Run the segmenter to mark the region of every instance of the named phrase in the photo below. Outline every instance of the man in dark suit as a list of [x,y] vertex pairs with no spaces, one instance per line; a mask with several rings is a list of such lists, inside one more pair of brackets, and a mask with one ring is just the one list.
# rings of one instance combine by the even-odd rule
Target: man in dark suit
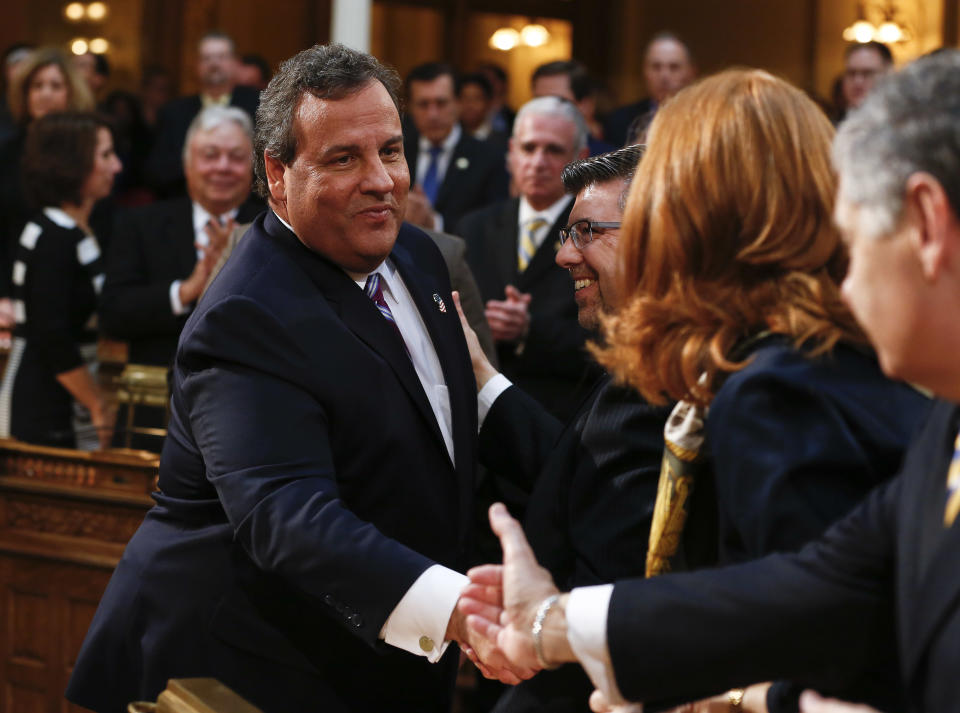
[[244,110],[254,121],[259,101],[259,93],[255,88],[235,84],[236,56],[234,42],[228,35],[220,32],[209,32],[202,37],[198,46],[197,74],[201,89],[200,93],[175,99],[162,108],[157,118],[156,138],[144,168],[147,182],[162,198],[184,194],[184,172],[180,160],[188,128],[193,120],[202,109],[212,106],[231,106]]
[[[307,49],[285,63],[264,93],[265,119],[256,130],[256,168],[259,187],[272,209],[257,219],[185,326],[174,369],[171,423],[161,462],[156,506],[131,540],[94,617],[67,691],[68,698],[96,711],[120,711],[128,700],[155,697],[170,677],[213,676],[265,711],[448,711],[458,658],[449,641],[469,642],[463,618],[454,607],[466,578],[458,572],[469,556],[477,421],[474,380],[441,255],[427,235],[401,223],[410,177],[403,157],[396,74],[371,57],[338,44]],[[490,672],[499,671],[493,648],[475,648]],[[529,671],[503,671],[502,678],[515,682]]]
[[[845,298],[876,349],[885,373],[926,387],[941,398],[908,451],[899,476],[871,493],[864,503],[798,554],[778,554],[733,567],[576,589],[561,596],[535,564],[518,525],[497,505],[490,516],[504,546],[503,597],[512,618],[508,629],[493,623],[498,610],[476,601],[477,627],[498,640],[517,663],[581,661],[608,701],[690,699],[756,681],[785,677],[818,687],[843,678],[895,652],[909,711],[933,713],[956,711],[960,654],[960,385],[960,325],[955,316],[960,296],[960,143],[955,128],[960,118],[960,52],[948,51],[920,59],[879,85],[841,127],[834,144],[834,163],[841,181],[835,217],[850,246],[850,266],[842,288]],[[472,574],[480,581],[499,573],[488,568]]]
[[[250,222],[264,207],[259,201],[249,199],[252,176],[252,124],[246,113],[234,108],[212,107],[201,112],[191,123],[183,156],[189,196],[135,208],[120,222],[109,252],[100,309],[100,327],[107,335],[129,342],[129,363],[169,366],[172,362],[179,335],[234,222]],[[138,409],[136,427],[162,427],[162,415]],[[159,444],[155,437],[136,437],[136,446],[156,450]]]
[[508,181],[503,150],[469,135],[460,125],[456,75],[451,66],[440,63],[428,63],[414,68],[406,79],[409,118],[404,128],[404,148],[413,187],[410,193],[406,220],[422,227],[451,232],[462,216],[468,212],[506,198],[508,194]]
[[[559,585],[568,588],[642,575],[664,444],[663,428],[671,407],[651,407],[633,390],[615,386],[608,375],[601,377],[574,417],[565,426],[483,360],[466,330],[479,393],[481,424],[479,439],[480,462],[531,494],[523,526],[537,557]],[[566,192],[576,196],[565,239],[555,261],[568,271],[577,302],[580,325],[591,331],[598,329],[601,315],[620,306],[616,289],[617,247],[623,208],[641,151],[636,145],[608,154],[571,163],[563,171]],[[543,673],[505,692],[495,709],[498,713],[585,712],[592,685],[579,666],[571,665]]]
[[656,35],[648,45],[644,57],[643,73],[649,96],[634,103],[619,107],[610,113],[604,123],[604,138],[615,145],[620,146],[637,141],[635,135],[630,135],[638,120],[648,124],[658,106],[681,89],[693,82],[696,77],[696,67],[689,47],[673,33],[665,32]]
[[557,60],[540,65],[535,69],[531,79],[531,90],[534,97],[549,96],[560,96],[574,103],[583,115],[588,127],[588,148],[590,157],[611,151],[618,147],[596,136],[601,130],[596,118],[598,87],[583,64],[574,60]]
[[555,263],[560,244],[560,229],[567,225],[572,199],[566,195],[561,178],[562,168],[573,159],[586,157],[586,128],[581,114],[571,102],[551,96],[532,100],[518,111],[508,157],[520,197],[496,204],[465,216],[455,232],[467,241],[467,258],[487,305],[487,319],[497,345],[501,370],[510,380],[543,405],[560,420],[567,422],[588,392],[598,372],[583,347],[589,332],[578,324],[577,307],[566,271]]

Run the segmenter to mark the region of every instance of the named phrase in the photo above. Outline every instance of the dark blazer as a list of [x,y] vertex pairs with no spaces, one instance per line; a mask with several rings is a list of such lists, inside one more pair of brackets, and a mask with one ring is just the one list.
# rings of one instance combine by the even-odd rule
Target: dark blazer
[[942,713],[956,711],[960,644],[960,520],[947,530],[943,525],[946,476],[960,419],[960,409],[954,404],[938,403],[909,449],[898,478],[872,492],[862,504],[799,554],[777,555],[728,568],[616,584],[610,604],[607,634],[618,687],[630,700],[653,700],[668,697],[695,698],[749,682],[788,677],[824,689],[884,657],[897,657],[908,711]]
[[[434,210],[444,217],[443,229],[447,232],[459,235],[455,228],[461,217],[469,212],[508,198],[509,179],[506,169],[506,154],[491,148],[491,144],[475,139],[464,131],[455,147],[443,181],[438,189]],[[408,119],[404,125],[404,150],[411,177],[411,185],[416,184],[419,134]]]
[[[197,262],[191,200],[183,197],[130,210],[127,215],[120,219],[107,258],[106,276],[99,314],[101,329],[110,336],[130,342],[129,362],[164,366],[171,364],[181,330],[188,316],[173,315],[169,295],[170,285],[173,281],[187,279]],[[258,200],[251,200],[240,206],[236,222],[249,222],[265,207]]]
[[[196,94],[174,99],[163,106],[158,115],[154,143],[147,158],[144,168],[144,174],[147,184],[162,197],[178,196],[185,194],[185,188],[182,158],[186,134],[191,122],[202,109],[202,102],[200,96]],[[230,106],[242,109],[250,115],[252,122],[256,117],[256,112],[259,105],[259,90],[238,84],[231,93]]]
[[443,258],[422,232],[404,225],[391,255],[421,314],[435,346],[449,391],[456,465],[451,463],[441,433],[401,341],[356,283],[340,269],[303,246],[270,212],[256,220],[185,326],[174,369],[171,423],[161,462],[157,503],[129,544],[101,602],[75,666],[67,697],[96,711],[121,711],[128,700],[154,698],[171,676],[214,676],[265,711],[447,711],[458,657],[454,647],[438,665],[381,643],[377,637],[389,614],[416,579],[434,562],[460,569],[469,550],[475,452],[476,392],[467,347],[454,309],[438,310],[433,294],[452,304]]
[[[623,577],[642,576],[663,450],[663,428],[671,406],[655,407],[644,402],[635,391],[614,386],[609,376],[602,376],[571,422],[564,426],[518,388],[512,386],[497,398],[484,420],[479,437],[480,462],[532,493],[523,525],[539,562],[550,571],[556,583],[563,589],[614,581]],[[592,684],[579,666],[571,665],[545,672],[506,691],[495,709],[499,713],[522,713],[539,711],[587,713]]]
[[474,212],[464,218],[455,232],[467,241],[467,258],[484,300],[505,299],[505,287],[510,284],[531,295],[529,332],[521,350],[517,343],[499,343],[498,350],[501,371],[515,384],[535,398],[564,423],[571,418],[601,371],[588,356],[584,346],[589,333],[579,326],[572,282],[567,271],[556,265],[555,258],[559,243],[559,229],[566,225],[569,208],[560,215],[523,274],[519,274],[517,264],[519,199],[511,199]]
[[604,140],[618,147],[623,147],[628,139],[628,134],[631,124],[639,117],[656,109],[656,105],[652,99],[646,98],[637,102],[619,107],[614,110],[609,114],[604,122]]

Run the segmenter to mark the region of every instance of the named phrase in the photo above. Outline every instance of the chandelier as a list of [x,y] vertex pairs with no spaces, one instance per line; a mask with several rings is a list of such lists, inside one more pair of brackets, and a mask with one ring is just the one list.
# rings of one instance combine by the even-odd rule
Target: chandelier
[[858,17],[856,21],[843,30],[843,39],[849,42],[865,43],[874,41],[889,45],[906,42],[912,38],[912,34],[906,24],[898,20],[899,11],[894,0],[887,0],[874,6],[873,16],[879,19],[878,23],[871,22],[868,18],[866,3],[862,0],[858,4]]

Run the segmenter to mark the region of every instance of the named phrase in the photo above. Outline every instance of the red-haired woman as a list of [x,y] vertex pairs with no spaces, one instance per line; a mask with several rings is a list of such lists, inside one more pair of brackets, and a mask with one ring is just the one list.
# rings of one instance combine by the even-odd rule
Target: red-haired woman
[[[753,559],[772,552],[797,550],[850,510],[875,485],[897,473],[903,452],[928,400],[907,385],[886,380],[839,290],[848,259],[832,219],[836,182],[830,163],[831,124],[821,110],[798,89],[762,71],[729,70],[689,87],[660,109],[649,131],[647,150],[634,181],[621,234],[623,294],[633,295],[606,325],[606,346],[598,350],[599,361],[652,402],[680,401],[666,427],[667,446],[647,564],[648,574]],[[843,697],[876,700],[896,709],[895,677],[865,671],[861,680],[815,681]],[[743,704],[758,709],[781,709],[795,693],[788,684],[752,688]]]

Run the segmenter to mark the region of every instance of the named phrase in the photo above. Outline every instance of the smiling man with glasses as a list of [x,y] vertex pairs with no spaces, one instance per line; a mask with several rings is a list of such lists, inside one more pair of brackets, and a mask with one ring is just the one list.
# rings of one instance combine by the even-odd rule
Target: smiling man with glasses
[[[557,581],[572,586],[593,584],[642,575],[663,447],[663,427],[672,406],[652,407],[631,390],[614,386],[608,374],[601,377],[566,427],[547,413],[536,401],[488,364],[464,321],[479,393],[480,418],[479,455],[481,462],[530,494],[523,525],[537,556]],[[560,230],[562,246],[556,255],[556,264],[568,270],[573,282],[580,326],[592,330],[598,327],[602,313],[618,305],[615,284],[619,228],[631,181],[642,152],[641,146],[633,146],[568,164],[562,171],[565,192],[576,197],[565,228]],[[554,671],[546,671],[506,691],[494,713],[529,713],[555,710],[586,712],[592,685],[578,666],[566,666]]]

